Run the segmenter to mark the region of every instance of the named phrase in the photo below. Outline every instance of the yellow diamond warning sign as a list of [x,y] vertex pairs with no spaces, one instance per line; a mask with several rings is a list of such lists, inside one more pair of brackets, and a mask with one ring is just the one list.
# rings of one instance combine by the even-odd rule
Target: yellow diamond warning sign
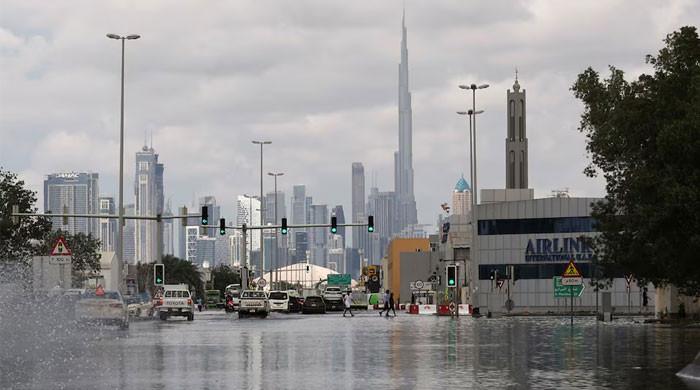
[[570,260],[562,276],[563,278],[572,277],[581,277],[580,273],[574,264],[573,260]]
[[70,250],[67,246],[65,241],[63,237],[59,237],[56,241],[54,245],[50,255],[53,256],[71,256],[72,254]]

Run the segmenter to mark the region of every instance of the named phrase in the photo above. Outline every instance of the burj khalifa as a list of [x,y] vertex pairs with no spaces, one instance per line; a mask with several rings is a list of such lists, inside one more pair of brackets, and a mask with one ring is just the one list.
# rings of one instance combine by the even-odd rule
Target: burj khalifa
[[398,103],[399,123],[399,140],[398,151],[394,153],[395,173],[394,179],[397,213],[397,227],[399,232],[408,226],[417,224],[417,211],[414,193],[414,173],[412,163],[412,120],[411,93],[409,92],[408,67],[407,33],[405,23],[405,12],[402,21],[401,61],[399,65]]

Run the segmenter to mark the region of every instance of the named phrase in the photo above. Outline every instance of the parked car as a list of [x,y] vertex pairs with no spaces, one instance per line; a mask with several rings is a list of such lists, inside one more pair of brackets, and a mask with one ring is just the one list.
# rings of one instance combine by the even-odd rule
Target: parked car
[[96,291],[91,291],[81,295],[81,299],[75,304],[75,316],[78,321],[91,323],[93,322],[119,325],[123,330],[129,327],[129,319],[127,307],[121,295],[118,291],[110,291],[98,290]]
[[289,302],[290,298],[287,292],[283,291],[271,291],[268,296],[270,311],[276,311],[287,312],[289,309]]
[[302,314],[310,314],[312,313],[325,314],[326,310],[326,305],[323,298],[320,296],[307,296],[304,301],[302,309]]
[[264,291],[250,290],[245,290],[241,293],[239,309],[239,319],[251,315],[258,315],[264,317],[268,315],[270,310],[269,303],[266,293]]
[[166,320],[171,316],[186,316],[188,321],[193,321],[194,317],[194,304],[189,291],[187,285],[183,284],[178,284],[176,285],[165,285],[163,291],[163,295],[159,300],[159,304],[155,307],[158,311],[160,320]]
[[290,313],[298,313],[302,311],[303,302],[304,302],[303,298],[301,298],[297,296],[289,296],[288,304],[288,308],[287,312]]
[[149,317],[152,313],[153,307],[152,303],[149,299],[145,300],[140,296],[128,296],[124,298],[127,305],[128,312],[131,317]]
[[343,292],[340,287],[336,286],[329,286],[325,288],[322,297],[326,305],[326,310],[332,311],[335,310],[344,310],[343,297]]

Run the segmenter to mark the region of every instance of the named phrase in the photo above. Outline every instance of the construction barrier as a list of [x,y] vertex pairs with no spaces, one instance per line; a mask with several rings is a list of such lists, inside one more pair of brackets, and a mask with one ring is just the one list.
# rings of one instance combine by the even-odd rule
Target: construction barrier
[[419,305],[413,304],[409,305],[408,306],[408,313],[411,314],[419,314]]
[[468,316],[472,314],[471,307],[469,304],[459,304],[458,307],[458,314],[461,316]]
[[451,315],[451,313],[449,305],[438,305],[437,310],[437,315],[443,316],[447,316]]
[[422,305],[415,305],[418,306],[418,314],[425,315],[435,315],[437,311],[436,305],[433,305],[426,304]]

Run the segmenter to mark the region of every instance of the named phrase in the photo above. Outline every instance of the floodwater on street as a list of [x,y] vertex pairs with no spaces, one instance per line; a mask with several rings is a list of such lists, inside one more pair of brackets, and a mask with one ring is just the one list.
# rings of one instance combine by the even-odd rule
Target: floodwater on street
[[618,389],[635,388],[665,389],[688,388],[674,373],[693,360],[700,349],[700,328],[684,328],[643,324],[624,319],[611,323],[597,323],[591,318],[576,318],[572,329],[568,317],[458,318],[410,315],[403,313],[394,318],[380,318],[376,312],[358,312],[354,318],[343,318],[341,314],[309,315],[275,313],[265,319],[252,318],[240,320],[237,315],[213,310],[196,314],[193,323],[182,319],[132,321],[128,330],[107,326],[81,326],[45,318],[35,327],[21,327],[21,321],[9,321],[5,312],[0,323],[0,389],[160,389],[171,388],[204,389],[425,389],[443,388],[478,389],[561,389],[574,388]]

